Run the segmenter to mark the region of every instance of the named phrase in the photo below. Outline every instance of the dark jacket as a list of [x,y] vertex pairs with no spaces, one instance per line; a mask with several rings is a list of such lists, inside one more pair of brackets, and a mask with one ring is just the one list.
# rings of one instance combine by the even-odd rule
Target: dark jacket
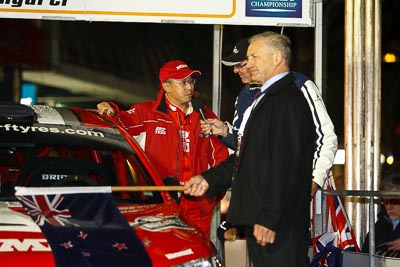
[[[387,214],[384,208],[379,212],[377,221],[375,224],[375,246],[376,254],[381,255],[400,258],[400,252],[393,252],[387,251],[386,243],[394,240],[400,238],[400,225],[399,223],[393,231],[393,226],[390,219]],[[362,248],[362,252],[369,253],[369,232],[364,241]]]
[[[323,188],[332,165],[337,149],[337,137],[334,131],[334,126],[327,111],[319,89],[314,82],[310,80],[310,78],[300,73],[291,71],[295,78],[294,82],[297,88],[302,91],[303,95],[307,100],[312,115],[315,128],[315,148],[313,166],[313,181]],[[236,149],[237,141],[237,133],[243,118],[244,113],[248,106],[250,106],[259,87],[259,85],[252,84],[251,86],[248,84],[243,87],[238,96],[235,103],[235,111],[232,125],[226,122],[229,128],[229,131],[226,137],[218,136],[225,145],[234,150]]]
[[228,212],[227,221],[232,223],[251,227],[255,224],[260,224],[277,232],[275,243],[268,248],[276,255],[269,266],[303,266],[304,259],[307,255],[308,237],[311,177],[315,135],[315,128],[313,124],[310,110],[303,95],[294,82],[294,76],[290,73],[270,86],[265,94],[252,112],[246,126],[242,140],[242,147],[239,168],[232,181],[234,154],[218,166],[210,169],[203,174],[210,186],[207,194],[214,195],[226,189],[232,182],[232,195]]

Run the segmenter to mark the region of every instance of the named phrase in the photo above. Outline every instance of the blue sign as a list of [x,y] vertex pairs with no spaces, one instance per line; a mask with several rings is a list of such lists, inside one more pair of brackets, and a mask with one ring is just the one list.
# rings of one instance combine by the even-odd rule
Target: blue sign
[[36,94],[37,88],[35,84],[27,83],[23,83],[21,88],[20,97],[20,103],[23,104],[28,105],[32,105],[36,104]]
[[302,18],[302,0],[246,0],[246,17],[274,17],[295,18]]

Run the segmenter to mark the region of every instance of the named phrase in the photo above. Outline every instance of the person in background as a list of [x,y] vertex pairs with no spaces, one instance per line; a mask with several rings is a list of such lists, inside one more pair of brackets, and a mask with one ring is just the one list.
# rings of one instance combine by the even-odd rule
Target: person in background
[[244,38],[237,42],[233,49],[232,54],[226,57],[221,60],[222,64],[233,68],[233,72],[239,76],[244,85],[236,99],[234,106],[234,114],[232,124],[228,122],[223,122],[215,118],[209,118],[206,122],[202,121],[201,125],[204,132],[212,131],[213,134],[219,137],[222,142],[230,149],[235,150],[237,145],[237,133],[243,118],[243,115],[245,111],[251,104],[256,94],[260,92],[260,85],[253,83],[252,82],[250,74],[246,66],[247,63],[246,56],[248,45],[248,38]]
[[201,196],[205,194],[211,197],[232,187],[231,198],[226,221],[245,227],[246,237],[250,260],[255,267],[268,266],[302,267],[309,266],[309,260],[307,255],[309,242],[309,212],[313,156],[315,141],[315,128],[309,106],[301,91],[296,87],[294,74],[290,72],[291,44],[289,37],[273,32],[264,32],[250,38],[247,54],[247,66],[251,74],[252,81],[261,85],[261,93],[245,111],[238,133],[238,142],[236,151],[228,159],[204,172],[191,178],[184,186],[184,193],[193,196]]
[[[237,136],[237,132],[241,124],[244,112],[251,104],[256,94],[260,92],[260,85],[251,83],[251,77],[249,72],[246,67],[247,61],[246,56],[248,45],[248,38],[244,38],[237,42],[233,49],[232,54],[226,57],[221,60],[222,64],[233,68],[233,72],[238,75],[244,85],[236,99],[234,106],[235,108],[232,124],[228,122],[224,122],[216,118],[208,119],[205,121],[201,121],[203,133],[207,133],[211,132],[215,135],[230,149],[234,151],[236,148]],[[230,223],[224,220],[223,220],[217,229],[217,236],[220,241],[233,241],[239,238],[243,238],[245,236],[244,231],[244,227]]]
[[[332,166],[337,149],[337,137],[335,133],[334,126],[325,106],[319,89],[311,79],[300,73],[291,71],[295,77],[295,84],[302,92],[311,110],[315,127],[315,145],[311,191],[311,197],[314,197],[318,189],[323,187]],[[231,149],[236,150],[237,134],[243,118],[244,111],[250,106],[256,93],[260,91],[260,85],[254,83],[251,78],[249,70],[247,67],[247,60],[246,56],[249,44],[248,37],[237,42],[233,49],[232,54],[222,59],[221,62],[226,66],[233,67],[233,72],[239,75],[244,86],[241,90],[235,102],[235,109],[232,124],[228,122],[224,122],[216,118],[211,118],[201,122],[202,129],[204,133],[211,132],[219,137],[223,143]]]
[[[113,102],[104,102],[97,104],[99,114],[105,113],[116,118],[127,131],[141,146],[161,177],[175,176],[182,186],[192,176],[206,170],[211,166],[215,166],[228,157],[228,150],[216,136],[201,137],[200,116],[198,109],[202,109],[207,117],[212,118],[217,116],[195,98],[195,78],[201,75],[200,71],[191,69],[183,60],[172,60],[162,66],[159,73],[160,89],[156,100],[141,103],[134,105],[127,111],[122,110]],[[225,193],[220,194],[213,197],[192,197],[183,195],[180,200],[179,205],[183,216],[188,224],[199,227],[204,234],[209,237],[211,219],[214,207]]]
[[[382,208],[378,215],[378,219],[375,224],[375,246],[376,254],[389,257],[395,257],[400,258],[400,224],[399,226],[400,218],[400,197],[383,197],[382,202]],[[381,187],[381,190],[396,192],[400,192],[400,174],[391,174],[383,179]],[[369,253],[369,240],[370,236],[368,232],[365,238],[362,248],[362,252]]]

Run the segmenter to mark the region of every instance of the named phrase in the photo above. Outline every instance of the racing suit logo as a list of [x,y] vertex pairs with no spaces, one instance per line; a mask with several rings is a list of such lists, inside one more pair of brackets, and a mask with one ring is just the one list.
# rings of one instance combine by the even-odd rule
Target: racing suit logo
[[166,128],[162,127],[157,127],[156,126],[155,131],[156,136],[157,134],[160,135],[166,135]]

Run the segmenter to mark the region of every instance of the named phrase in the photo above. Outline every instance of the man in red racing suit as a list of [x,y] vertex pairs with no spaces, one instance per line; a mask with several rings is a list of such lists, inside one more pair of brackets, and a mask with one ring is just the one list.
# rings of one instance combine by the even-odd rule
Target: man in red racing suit
[[[134,105],[127,111],[120,110],[117,105],[111,102],[103,102],[97,105],[100,113],[106,112],[110,115],[116,117],[124,128],[132,135],[141,146],[162,178],[171,175],[177,177],[181,185],[193,176],[202,172],[226,159],[228,155],[228,149],[213,135],[206,137],[201,137],[200,114],[191,104],[197,100],[193,97],[195,80],[192,76],[201,76],[200,70],[191,70],[185,62],[178,60],[174,60],[166,63],[160,70],[160,81],[161,87],[156,100],[141,103]],[[194,197],[182,195],[179,205],[183,216],[188,224],[199,227],[205,235],[209,238],[210,226],[213,210],[220,198]],[[202,108],[207,118],[214,118],[218,117],[205,106]]]

